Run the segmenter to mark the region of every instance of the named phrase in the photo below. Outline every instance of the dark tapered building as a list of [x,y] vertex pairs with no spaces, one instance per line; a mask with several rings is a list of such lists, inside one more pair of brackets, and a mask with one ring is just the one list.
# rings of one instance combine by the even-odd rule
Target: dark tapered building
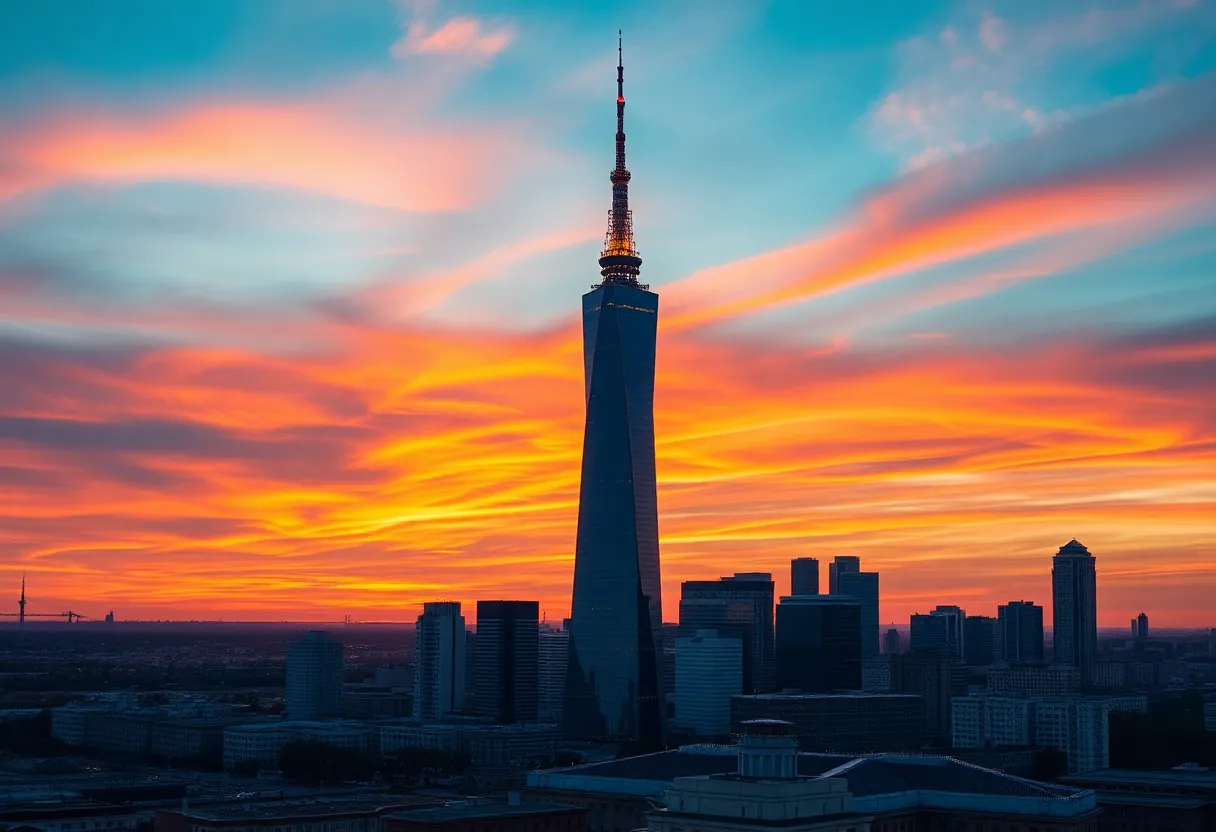
[[1077,667],[1081,674],[1082,684],[1087,686],[1093,683],[1097,659],[1096,569],[1094,556],[1084,546],[1074,539],[1062,546],[1053,558],[1052,576],[1053,596],[1053,658],[1055,663]]
[[739,637],[743,642],[743,693],[767,692],[775,683],[774,656],[774,583],[770,573],[738,573],[715,581],[689,581],[681,583],[680,634],[691,638],[698,630],[716,629],[722,637]]
[[570,649],[562,727],[570,738],[619,740],[637,747],[658,747],[662,744],[663,686],[660,679],[661,613],[653,407],[658,297],[637,281],[642,261],[635,247],[628,197],[630,174],[625,163],[623,68],[618,61],[616,164],[610,176],[613,196],[605,245],[599,262],[602,281],[582,298],[586,410],[572,605]]
[[997,659],[997,619],[989,616],[969,615],[964,618],[964,660],[967,665],[975,667],[982,667],[990,665]]
[[475,711],[501,724],[538,721],[538,690],[539,604],[535,601],[479,601],[477,605],[475,668]]
[[1030,601],[1012,601],[998,608],[999,659],[1012,664],[1038,664],[1044,661],[1044,641],[1043,608]]
[[791,560],[791,595],[820,595],[820,577],[819,562],[816,558],[804,557]]
[[796,689],[808,693],[825,693],[860,690],[862,685],[862,652],[861,607],[857,602],[844,598],[820,595],[784,597],[778,605],[776,613],[776,649],[778,684],[781,689]]

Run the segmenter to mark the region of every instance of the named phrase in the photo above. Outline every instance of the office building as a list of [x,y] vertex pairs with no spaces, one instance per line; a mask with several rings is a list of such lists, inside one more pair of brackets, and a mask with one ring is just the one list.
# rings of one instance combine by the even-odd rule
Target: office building
[[929,614],[913,614],[910,619],[909,652],[938,651],[951,652],[950,641],[949,620],[942,616],[936,616]]
[[778,688],[793,689],[808,693],[827,693],[841,691],[859,691],[862,685],[861,672],[861,636],[860,605],[850,599],[823,595],[783,597],[776,610],[776,647]]
[[819,562],[817,558],[804,557],[791,560],[791,595],[820,595],[820,583]]
[[855,599],[860,607],[863,659],[879,655],[879,596],[879,576],[878,572],[844,571],[837,574],[837,591],[832,594]]
[[839,581],[840,574],[856,573],[860,571],[860,559],[856,556],[837,556],[829,566],[829,594],[833,595],[840,594]]
[[952,605],[938,605],[929,615],[946,619],[947,647],[952,654],[962,658],[965,652],[965,635],[964,626],[966,614],[960,607]]
[[964,618],[964,660],[967,665],[975,667],[985,667],[994,663],[997,653],[997,618],[974,615]]
[[560,736],[557,724],[516,724],[490,725],[467,722],[433,725],[415,719],[375,725],[378,734],[379,752],[383,757],[396,754],[405,749],[425,749],[463,757],[477,770],[520,771],[540,765],[554,757]]
[[891,627],[886,632],[884,636],[884,653],[888,656],[898,655],[902,649],[900,632],[895,628]]
[[731,728],[731,698],[743,692],[743,640],[737,637],[723,637],[715,630],[701,630],[691,636],[681,636],[676,639],[675,652],[675,724],[701,738],[717,738],[729,736]]
[[361,753],[374,749],[375,731],[368,723],[336,720],[315,721],[305,720],[280,720],[231,726],[223,729],[223,768],[229,771],[238,763],[251,763],[266,769],[278,769],[280,751],[288,743],[308,740],[324,742]]
[[632,832],[644,828],[657,832],[737,832],[780,829],[789,832],[902,832],[943,829],[992,832],[1035,829],[1053,832],[1093,832],[1097,806],[1093,792],[1027,780],[942,757],[895,754],[856,755],[799,753],[781,723],[762,723],[749,728],[737,747],[694,746],[655,754],[530,773],[525,798],[588,806],[590,832]]
[[538,720],[538,652],[539,604],[535,601],[514,601],[493,600],[477,602],[476,690],[476,713],[500,724],[523,722],[534,723]]
[[566,670],[569,653],[569,632],[565,630],[555,630],[543,626],[538,635],[538,721],[545,723],[560,723],[566,680]]
[[285,710],[289,718],[310,720],[340,716],[344,663],[343,644],[330,639],[325,631],[310,631],[303,639],[290,643],[287,648]]
[[856,693],[834,694],[797,694],[775,693],[737,696],[730,702],[732,731],[737,734],[744,732],[748,723],[754,720],[779,720],[789,722],[802,750],[816,752],[840,752],[861,753],[905,751],[919,748],[922,742],[921,701],[917,695]]
[[459,802],[444,806],[395,812],[384,817],[382,832],[539,832],[587,832],[587,808],[565,804],[525,803],[516,799],[509,802]]
[[1083,685],[1092,685],[1097,659],[1097,620],[1095,559],[1083,545],[1074,539],[1063,546],[1053,558],[1052,575],[1053,599],[1053,662],[1077,667],[1080,671]]
[[1038,664],[1044,661],[1044,652],[1043,608],[1030,601],[1011,601],[998,608],[998,619],[999,659],[1010,664]]
[[769,573],[737,573],[716,581],[686,581],[681,584],[680,633],[689,636],[702,629],[716,629],[722,637],[734,636],[742,639],[744,652],[744,692],[768,691],[775,685],[774,656],[774,583]]
[[952,699],[966,693],[968,681],[966,666],[958,658],[943,650],[927,650],[905,653],[891,658],[891,692],[921,696],[922,734],[926,743],[937,746],[949,746],[952,727]]
[[997,696],[1052,697],[1073,695],[1079,692],[1081,684],[1080,672],[1077,668],[1061,665],[1013,665],[1006,667],[993,667],[987,673],[986,686],[988,693]]
[[1148,616],[1142,611],[1133,622],[1133,635],[1136,640],[1147,640],[1149,636],[1149,629]]
[[625,162],[623,68],[618,61],[616,164],[611,174],[612,206],[604,250],[600,259],[602,281],[582,297],[586,411],[575,557],[570,651],[562,727],[569,738],[614,739],[652,747],[662,746],[664,709],[660,659],[662,615],[655,464],[653,406],[658,296],[637,280],[642,262],[635,247],[628,197],[630,175]]
[[415,636],[415,685],[413,707],[414,716],[433,721],[452,713],[461,712],[465,706],[466,680],[466,655],[467,643],[465,623],[459,602],[429,602],[424,605],[424,613],[417,618]]

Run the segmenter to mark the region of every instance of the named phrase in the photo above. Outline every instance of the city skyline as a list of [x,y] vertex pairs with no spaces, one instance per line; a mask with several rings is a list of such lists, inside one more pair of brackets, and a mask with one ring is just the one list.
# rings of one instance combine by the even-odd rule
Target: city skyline
[[682,583],[738,572],[771,572],[785,595],[792,558],[856,556],[882,577],[880,628],[944,603],[989,616],[1012,599],[1034,599],[1051,627],[1051,555],[1073,537],[1098,557],[1098,626],[1119,628],[1145,610],[1156,628],[1212,626],[1215,431],[1216,311],[1210,236],[1216,221],[1216,57],[1198,46],[1216,30],[1211,4],[1114,4],[1092,17],[1042,4],[923,4],[914,13],[818,16],[798,3],[700,16],[627,4],[611,22],[589,8],[542,14],[529,7],[368,2],[345,6],[219,3],[174,16],[152,4],[119,25],[82,9],[81,32],[128,26],[112,40],[59,30],[38,3],[18,4],[0,44],[0,101],[13,128],[0,137],[0,501],[0,599],[14,613],[24,574],[30,615],[68,610],[122,618],[415,619],[426,600],[533,598],[552,621],[570,610],[584,398],[577,296],[587,291],[603,231],[603,183],[616,29],[624,25],[631,74],[631,161],[649,281],[662,296],[654,422],[663,605],[673,619]]

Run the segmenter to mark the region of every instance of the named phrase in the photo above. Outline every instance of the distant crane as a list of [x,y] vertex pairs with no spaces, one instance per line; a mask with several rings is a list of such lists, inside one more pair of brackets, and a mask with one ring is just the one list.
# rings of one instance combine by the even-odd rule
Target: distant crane
[[23,624],[27,617],[52,618],[66,618],[69,624],[85,620],[95,620],[89,617],[70,610],[62,613],[26,613],[27,602],[26,593],[26,576],[23,572],[20,598],[19,599],[19,611],[15,613],[0,613],[1,617],[18,617],[18,624]]

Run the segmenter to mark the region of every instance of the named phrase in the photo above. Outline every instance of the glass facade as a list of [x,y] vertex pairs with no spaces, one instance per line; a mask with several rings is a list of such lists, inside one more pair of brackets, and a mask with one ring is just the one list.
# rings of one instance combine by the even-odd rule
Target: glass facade
[[536,722],[538,718],[538,693],[539,603],[535,601],[494,601],[477,602],[476,645],[473,662],[476,712],[499,724]]
[[770,573],[737,573],[716,581],[688,581],[681,584],[680,627],[681,635],[693,635],[698,629],[717,629],[722,636],[735,636],[743,639],[744,657],[744,671],[743,688],[746,693],[768,692],[775,685],[774,656],[774,584]]
[[861,690],[861,607],[856,602],[831,596],[795,596],[782,599],[776,610],[776,656],[779,688],[795,689],[808,693],[826,693]]
[[637,286],[607,281],[583,296],[586,421],[583,452],[566,695],[563,710],[563,731],[570,738],[626,741],[645,747],[662,746],[662,687],[660,683],[661,609],[653,416],[653,402],[658,296]]

